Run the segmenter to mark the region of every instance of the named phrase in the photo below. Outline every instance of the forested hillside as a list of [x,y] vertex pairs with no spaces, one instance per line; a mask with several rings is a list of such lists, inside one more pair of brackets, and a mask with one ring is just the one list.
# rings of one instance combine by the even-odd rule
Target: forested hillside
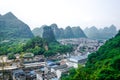
[[7,39],[8,40],[12,39],[15,38],[13,39],[19,38],[23,38],[21,39],[26,38],[32,38],[33,36],[33,35],[28,25],[23,22],[16,17],[13,13],[9,12],[4,15],[1,15],[0,18],[0,40],[2,41]]
[[85,66],[86,67],[79,66],[79,68],[75,70],[70,71],[71,74],[72,72],[72,74],[62,77],[62,80],[120,80],[120,30],[119,32],[115,37],[110,39],[101,47],[100,48],[98,51],[89,55],[87,62]]

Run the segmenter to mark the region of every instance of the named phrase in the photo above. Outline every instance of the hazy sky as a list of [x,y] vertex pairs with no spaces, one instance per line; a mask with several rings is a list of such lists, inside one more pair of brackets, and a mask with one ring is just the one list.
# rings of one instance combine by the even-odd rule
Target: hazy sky
[[40,27],[40,26],[45,24],[49,25],[53,23],[57,23],[58,25],[58,27],[65,27],[69,25],[70,26],[79,26],[83,29],[86,27],[96,26],[96,27],[100,28],[107,26],[111,26],[109,25],[114,24],[119,30],[120,28],[120,0],[0,0],[0,14],[4,15],[6,13],[11,11],[14,14],[21,20],[30,26],[31,30],[32,29],[36,27]]

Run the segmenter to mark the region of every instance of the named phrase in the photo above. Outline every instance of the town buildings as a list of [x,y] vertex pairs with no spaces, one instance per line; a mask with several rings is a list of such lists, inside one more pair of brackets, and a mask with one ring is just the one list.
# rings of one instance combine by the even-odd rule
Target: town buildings
[[[53,57],[46,58],[42,55],[39,55],[35,56],[31,53],[28,53],[24,54],[23,58],[20,58],[20,54],[16,55],[16,60],[8,60],[6,56],[3,56],[0,61],[0,79],[3,79],[3,69],[6,73],[6,71],[11,74],[13,80],[60,80],[61,76],[63,73],[68,74],[70,69],[73,68],[77,68],[78,66],[78,64],[80,64],[84,66],[87,60],[88,55],[98,50],[100,46],[102,46],[103,45],[105,41],[92,40],[84,38],[79,38],[81,39],[68,39],[60,40],[59,42],[64,45],[68,45],[69,44],[73,46],[74,50],[74,51],[71,52],[66,54],[61,55],[57,55]],[[10,78],[10,76],[7,77]],[[4,63],[8,63],[6,64]],[[9,66],[8,64],[9,63]]]

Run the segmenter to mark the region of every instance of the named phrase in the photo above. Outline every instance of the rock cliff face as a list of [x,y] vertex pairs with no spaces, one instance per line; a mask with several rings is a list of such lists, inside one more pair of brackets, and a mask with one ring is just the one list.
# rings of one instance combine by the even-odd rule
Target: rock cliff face
[[0,16],[0,40],[2,40],[14,38],[32,38],[33,36],[33,35],[28,25],[23,22],[16,17],[13,13],[9,12],[7,14],[3,15]]
[[53,30],[52,29],[50,26],[46,26],[44,27],[43,28],[43,36],[42,34],[43,39],[45,39],[48,43],[55,42],[56,42],[56,41]]
[[61,32],[57,25],[58,24],[51,24],[50,26],[52,29],[54,33],[56,39],[60,38],[61,36],[60,37]]
[[[64,39],[68,38],[66,39],[73,38],[86,38],[86,36],[80,27],[72,27],[68,26],[64,29],[62,28],[58,28],[57,24],[52,24],[48,27],[51,27],[55,36],[56,39]],[[42,37],[43,32],[43,28],[45,26],[42,26],[42,27],[33,29],[32,31],[35,36],[39,36]]]
[[74,38],[74,35],[71,27],[69,26],[67,26],[64,31],[64,38]]
[[78,26],[76,27],[72,27],[72,31],[74,35],[75,38],[79,38],[82,37],[86,38],[86,36],[82,29]]

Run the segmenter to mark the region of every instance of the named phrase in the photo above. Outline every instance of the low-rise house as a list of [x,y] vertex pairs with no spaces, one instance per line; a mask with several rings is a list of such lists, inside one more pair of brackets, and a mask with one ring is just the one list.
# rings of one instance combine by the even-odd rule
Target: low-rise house
[[68,73],[68,72],[70,68],[71,67],[68,67],[65,63],[64,65],[60,65],[56,67],[51,67],[51,72],[56,73],[58,79],[60,79],[62,73]]
[[13,80],[26,80],[26,76],[25,72],[21,69],[17,70],[13,70],[12,72],[13,76],[12,74],[13,77]]
[[80,64],[84,65],[87,60],[87,57],[89,53],[88,54],[80,56],[73,56],[67,59],[69,60],[65,63],[69,66],[70,67],[78,68],[78,64]]
[[34,54],[32,53],[26,53],[23,55],[24,61],[25,62],[32,61],[33,60]]
[[[47,80],[58,80],[57,76],[54,72],[46,71],[46,68],[41,68],[41,70],[40,71],[36,71],[37,79],[38,80],[44,80],[42,79]],[[47,68],[47,70],[48,70],[48,69]]]
[[36,77],[36,72],[34,71],[28,71],[30,72],[26,72],[26,79],[29,80],[36,80],[37,76]]
[[56,70],[56,74],[58,79],[60,79],[62,74],[65,73],[63,74],[68,74],[71,67],[66,67],[68,68],[58,69]]

